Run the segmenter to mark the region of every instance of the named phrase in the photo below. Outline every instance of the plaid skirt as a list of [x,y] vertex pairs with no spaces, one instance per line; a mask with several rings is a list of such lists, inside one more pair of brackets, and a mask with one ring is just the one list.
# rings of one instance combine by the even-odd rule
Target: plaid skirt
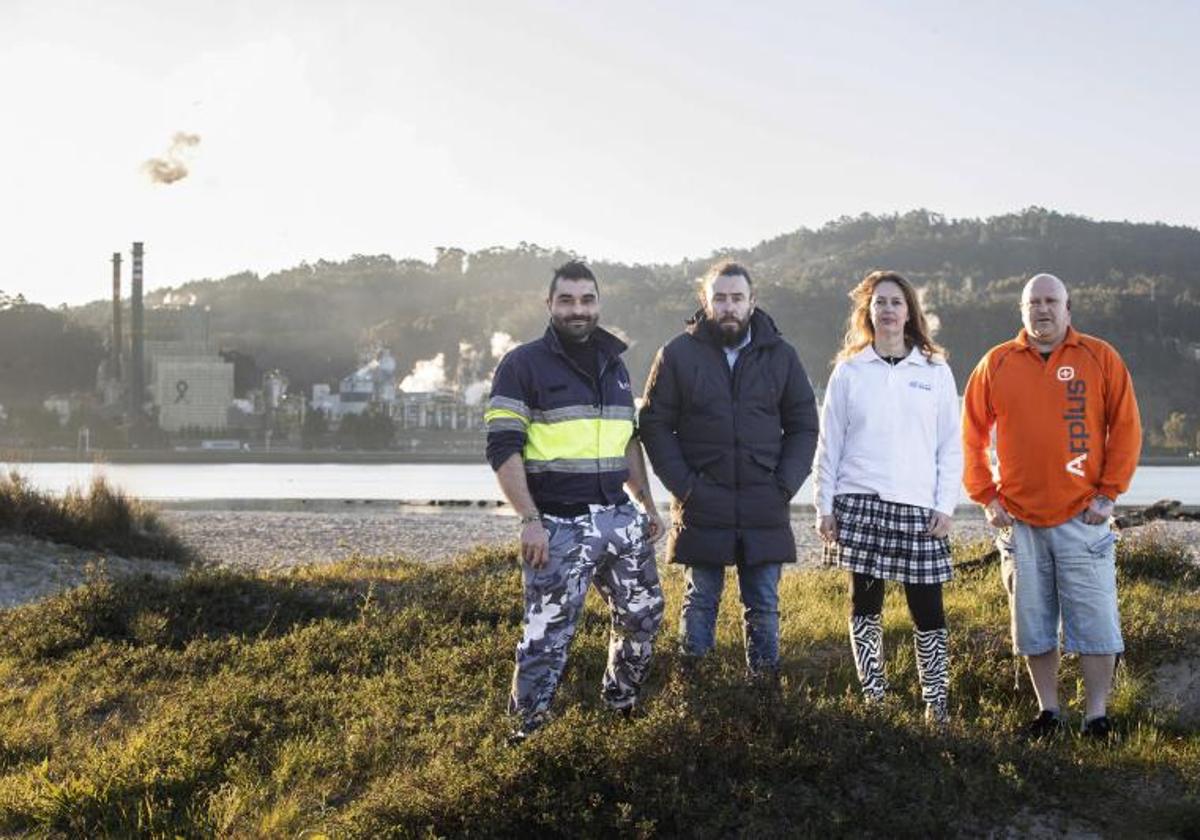
[[837,524],[837,541],[824,547],[824,560],[826,564],[878,578],[914,584],[929,584],[947,582],[952,576],[949,538],[935,538],[925,533],[932,511],[926,508],[885,501],[874,495],[845,494],[835,496],[833,513]]

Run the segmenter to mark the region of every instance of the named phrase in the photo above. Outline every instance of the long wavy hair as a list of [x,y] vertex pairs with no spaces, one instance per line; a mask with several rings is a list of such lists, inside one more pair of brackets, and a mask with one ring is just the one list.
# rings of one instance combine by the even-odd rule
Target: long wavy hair
[[870,318],[870,305],[876,289],[882,282],[892,282],[900,288],[904,296],[908,311],[904,331],[905,348],[918,347],[927,358],[938,356],[944,360],[949,357],[947,351],[933,340],[916,291],[910,282],[896,272],[877,270],[866,275],[863,279],[849,294],[852,303],[842,347],[835,358],[834,363],[850,358],[872,343],[875,337],[874,328]]

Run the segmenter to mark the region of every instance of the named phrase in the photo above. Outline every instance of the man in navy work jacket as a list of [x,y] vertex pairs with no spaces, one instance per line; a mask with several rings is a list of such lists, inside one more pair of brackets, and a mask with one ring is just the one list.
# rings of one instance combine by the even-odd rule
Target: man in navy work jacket
[[[631,715],[651,659],[652,645],[664,608],[652,544],[665,530],[651,497],[645,464],[635,432],[630,376],[620,357],[627,345],[598,326],[600,307],[597,279],[586,265],[572,260],[556,270],[546,299],[551,322],[543,337],[517,347],[503,358],[494,376],[486,418],[488,458],[506,498],[520,516],[524,593],[524,632],[517,648],[509,711],[517,718],[512,741],[519,742],[549,720],[549,706],[558,687],[590,582],[608,603],[612,618],[607,666],[602,681],[602,699],[611,710]],[[634,507],[623,488],[628,487],[642,508]]]
[[751,674],[772,677],[777,673],[779,656],[778,584],[783,563],[796,561],[795,541],[790,527],[789,502],[810,472],[818,435],[818,419],[813,391],[795,350],[781,336],[772,319],[755,305],[753,286],[747,269],[727,260],[711,267],[702,280],[700,309],[688,323],[685,331],[661,348],[653,363],[639,417],[640,433],[653,468],[672,495],[673,526],[667,548],[669,561],[685,565],[685,592],[679,627],[684,654],[699,657],[714,648],[717,612],[727,565],[736,565],[744,612],[747,664]]

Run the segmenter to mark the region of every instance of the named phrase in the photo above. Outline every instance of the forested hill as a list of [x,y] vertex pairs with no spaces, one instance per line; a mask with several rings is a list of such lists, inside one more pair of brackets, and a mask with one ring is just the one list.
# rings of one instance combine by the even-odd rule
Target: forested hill
[[[847,308],[846,292],[871,268],[897,269],[923,288],[926,302],[940,322],[939,340],[947,346],[960,387],[979,356],[992,344],[1014,335],[1019,326],[1017,302],[1022,282],[1038,270],[1060,275],[1071,287],[1075,325],[1115,344],[1133,368],[1146,422],[1160,428],[1172,410],[1200,418],[1200,366],[1191,347],[1200,343],[1200,230],[1163,225],[1096,221],[1034,208],[984,220],[953,220],[922,209],[901,215],[845,217],[816,230],[800,229],[743,250],[731,249],[672,266],[593,262],[601,283],[604,322],[620,329],[631,341],[628,364],[636,380],[643,379],[657,346],[677,331],[694,306],[694,279],[716,256],[730,256],[746,263],[755,277],[761,302],[797,347],[814,381],[823,384],[842,332]],[[306,264],[261,278],[250,273],[183,284],[168,291],[172,300],[193,295],[196,303],[211,307],[215,337],[223,347],[252,355],[260,368],[280,367],[296,385],[335,380],[356,364],[358,349],[382,345],[392,347],[401,370],[441,352],[453,373],[464,340],[487,355],[490,337],[501,331],[522,340],[541,333],[545,323],[544,295],[552,267],[574,254],[523,243],[515,248],[494,248],[472,253],[443,248],[433,263],[379,256],[356,256],[344,262]],[[108,304],[97,302],[75,310],[72,316],[98,329],[107,324]],[[165,290],[148,295],[150,305],[165,299]]]

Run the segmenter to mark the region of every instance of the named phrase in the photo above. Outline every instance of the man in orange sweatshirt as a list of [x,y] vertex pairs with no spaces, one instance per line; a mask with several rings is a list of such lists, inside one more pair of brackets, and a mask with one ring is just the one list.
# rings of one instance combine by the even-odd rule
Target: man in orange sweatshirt
[[[1086,698],[1083,734],[1106,737],[1112,729],[1106,711],[1116,656],[1123,652],[1115,583],[1115,536],[1109,524],[1116,498],[1127,489],[1137,464],[1141,442],[1140,420],[1130,375],[1116,350],[1102,340],[1078,332],[1070,326],[1070,301],[1065,285],[1051,274],[1037,274],[1025,285],[1020,305],[1024,327],[1014,339],[990,349],[974,370],[965,389],[963,421],[964,483],[971,498],[984,507],[988,522],[999,531],[1003,579],[1009,595],[1014,651],[1025,657],[1041,712],[1026,730],[1032,738],[1054,734],[1064,727],[1058,700],[1059,630],[1061,623],[1064,651],[1080,655]],[[993,426],[998,464],[994,475],[988,452]]]

